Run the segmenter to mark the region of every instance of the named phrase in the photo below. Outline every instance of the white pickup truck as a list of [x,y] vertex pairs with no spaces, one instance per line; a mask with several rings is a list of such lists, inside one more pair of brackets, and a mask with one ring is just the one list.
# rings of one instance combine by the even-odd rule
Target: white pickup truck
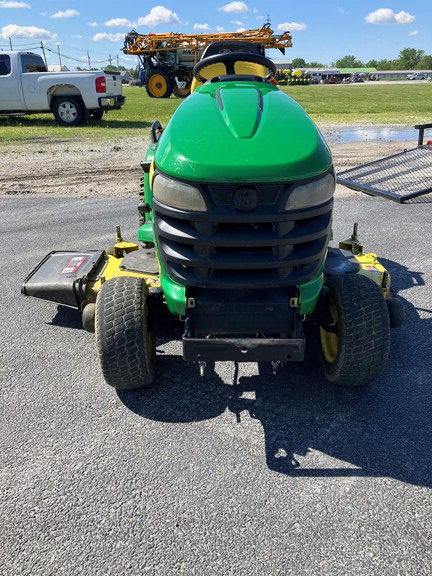
[[48,72],[43,59],[40,55],[29,52],[9,51],[0,53],[0,115],[17,115],[52,112],[58,124],[65,126],[75,126],[80,124],[87,118],[101,119],[104,111],[120,109],[125,101],[122,91],[121,79],[119,73],[115,72],[90,71],[68,72]]

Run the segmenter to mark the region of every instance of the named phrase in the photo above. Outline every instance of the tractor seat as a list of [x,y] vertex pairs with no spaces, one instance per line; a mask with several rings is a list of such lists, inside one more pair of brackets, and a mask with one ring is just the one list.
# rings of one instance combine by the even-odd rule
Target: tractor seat
[[[267,71],[266,67],[255,63],[241,61],[241,53],[264,55],[264,48],[258,45],[240,41],[221,41],[210,44],[204,51],[201,58],[202,61],[209,57],[230,52],[239,53],[239,59],[234,65],[234,74],[239,76],[239,81],[248,77],[257,77],[256,80],[263,78],[267,75]],[[210,62],[203,70],[204,77],[210,80],[220,77],[230,76],[224,63],[214,63]],[[200,80],[194,77],[191,86],[191,93],[199,86],[203,84]]]

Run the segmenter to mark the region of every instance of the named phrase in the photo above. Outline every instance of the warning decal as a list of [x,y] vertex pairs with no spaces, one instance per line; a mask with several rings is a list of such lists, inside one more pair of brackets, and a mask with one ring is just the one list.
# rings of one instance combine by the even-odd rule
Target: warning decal
[[374,274],[379,275],[382,273],[374,266],[372,266],[368,265],[370,266],[365,266],[365,269]]
[[81,265],[87,258],[87,256],[75,256],[68,262],[61,272],[61,274],[68,274],[75,273]]

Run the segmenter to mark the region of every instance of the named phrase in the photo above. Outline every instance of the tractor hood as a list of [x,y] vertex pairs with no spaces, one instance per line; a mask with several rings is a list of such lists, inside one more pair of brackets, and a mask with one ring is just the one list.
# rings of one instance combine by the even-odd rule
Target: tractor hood
[[230,81],[201,86],[179,106],[163,133],[156,148],[155,159],[158,168],[174,177],[200,182],[276,182],[298,180],[314,177],[326,172],[332,165],[331,153],[318,129],[304,110],[291,98],[271,84],[245,81]]

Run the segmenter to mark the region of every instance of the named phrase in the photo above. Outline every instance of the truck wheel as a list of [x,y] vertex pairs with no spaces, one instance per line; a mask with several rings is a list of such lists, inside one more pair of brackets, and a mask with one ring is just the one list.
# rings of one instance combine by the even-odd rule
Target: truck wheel
[[146,82],[146,89],[149,96],[155,98],[169,98],[173,91],[173,85],[171,80],[168,74],[162,68],[156,68],[148,72]]
[[358,387],[368,385],[383,369],[387,360],[390,342],[390,327],[389,316],[385,300],[378,285],[365,276],[354,274],[331,277],[325,282],[330,291],[329,306],[329,318],[319,326],[319,343],[318,356],[323,373],[330,382],[343,386]]
[[85,108],[81,98],[72,96],[65,96],[63,97],[57,97],[53,99],[52,106],[52,110],[57,123],[62,126],[76,126],[82,123],[85,117]]
[[130,390],[142,388],[151,384],[154,378],[155,368],[155,344],[154,331],[149,331],[148,320],[148,288],[143,278],[127,277],[117,277],[104,283],[97,297],[95,319],[96,345],[100,363],[104,377],[107,383],[117,389],[125,389]]

